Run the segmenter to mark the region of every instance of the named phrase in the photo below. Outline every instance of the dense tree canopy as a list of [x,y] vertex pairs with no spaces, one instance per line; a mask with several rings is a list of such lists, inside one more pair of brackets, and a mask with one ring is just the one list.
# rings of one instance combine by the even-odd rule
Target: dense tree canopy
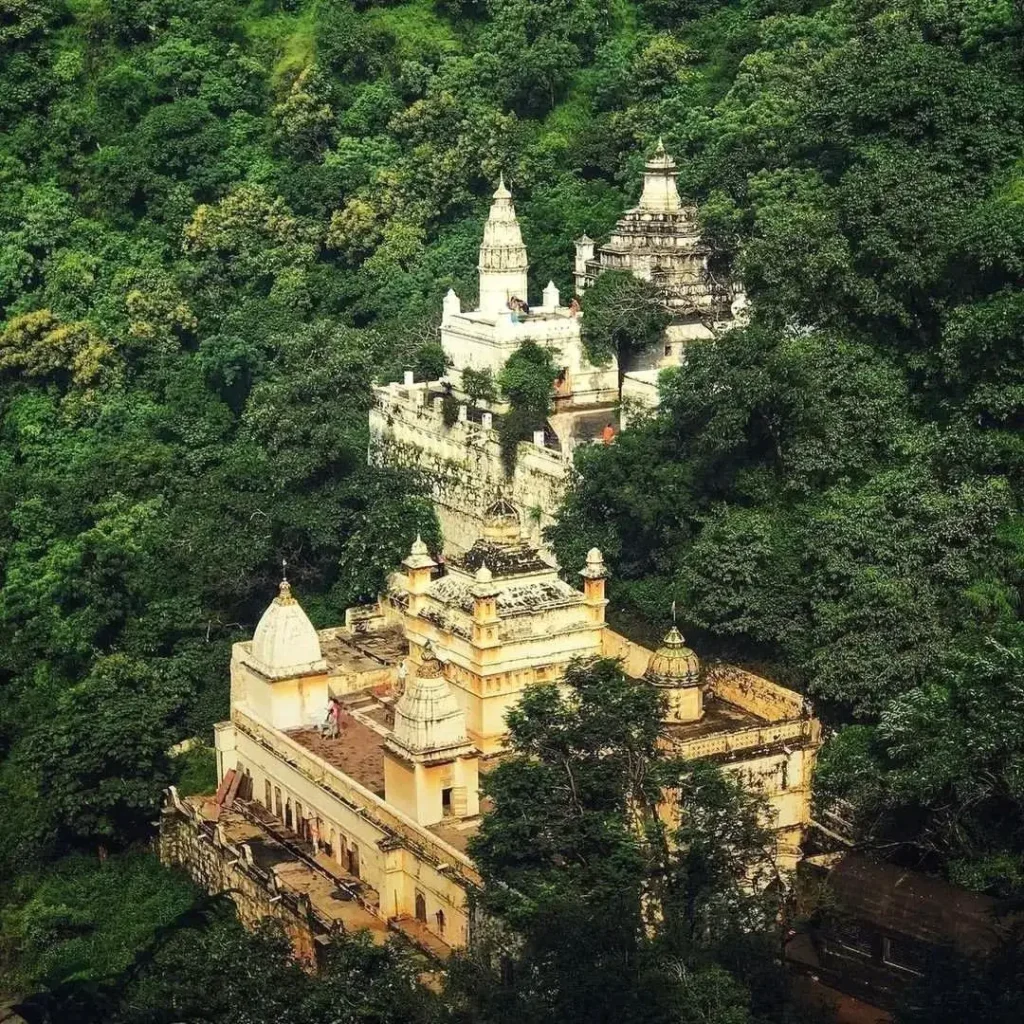
[[[822,761],[820,801],[847,800],[866,840],[978,888],[1018,893],[1024,870],[1016,716],[1019,710],[1024,296],[1024,22],[1014,0],[357,0],[0,0],[0,820],[0,901],[23,907],[38,868],[78,846],[114,850],[145,832],[162,784],[180,770],[166,748],[224,716],[229,643],[250,632],[286,556],[300,599],[318,625],[374,592],[418,530],[434,545],[439,533],[420,481],[365,466],[371,383],[443,368],[435,331],[447,288],[472,304],[481,219],[499,171],[512,183],[535,280],[570,287],[573,237],[604,234],[636,196],[643,157],[660,134],[679,163],[681,190],[699,201],[711,270],[738,274],[751,297],[751,326],[699,349],[663,383],[664,404],[607,445],[580,449],[577,480],[552,536],[563,565],[578,565],[596,543],[612,568],[612,610],[627,622],[660,620],[674,599],[709,654],[727,653],[811,694],[834,731]],[[748,973],[699,957],[666,988],[674,1019],[742,1020],[760,998]],[[520,409],[505,429],[507,451],[543,421],[551,379],[540,362],[497,381]],[[646,317],[606,319],[598,347],[622,352],[647,342],[656,326]],[[604,804],[585,842],[620,839]]]
[[1018,307],[1024,282],[1020,173],[1024,128],[1019,4],[855,0],[849,3],[651,4],[651,16],[661,25],[692,17],[685,39],[720,46],[715,73],[686,76],[661,92],[660,111],[686,187],[705,197],[702,215],[716,256],[740,273],[752,300],[752,324],[715,344],[691,349],[686,364],[663,381],[663,406],[608,447],[581,452],[577,482],[552,537],[565,564],[574,564],[588,543],[599,543],[614,570],[612,600],[624,611],[653,616],[675,599],[712,649],[745,660],[810,693],[832,726],[852,724],[826,747],[819,798],[851,800],[865,839],[981,888],[1017,889],[1024,864],[1024,835],[1014,785],[1020,757],[987,707],[1004,715],[1019,702],[1012,667],[1020,653],[1021,475]]
[[[613,660],[570,665],[563,689],[552,684],[533,686],[509,715],[511,753],[485,779],[485,790],[495,805],[470,847],[486,883],[479,902],[488,917],[488,933],[454,973],[454,994],[468,1000],[470,1019],[477,1021],[722,1021],[776,1020],[783,996],[771,958],[779,949],[780,878],[770,858],[766,808],[737,781],[710,764],[684,764],[668,756],[658,744],[662,707],[653,687],[638,687]],[[502,963],[513,975],[501,984]]]

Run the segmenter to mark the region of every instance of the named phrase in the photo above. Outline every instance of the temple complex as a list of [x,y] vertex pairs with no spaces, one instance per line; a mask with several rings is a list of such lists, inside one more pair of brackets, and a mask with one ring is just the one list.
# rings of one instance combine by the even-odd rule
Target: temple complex
[[505,749],[505,714],[532,684],[559,681],[573,658],[615,657],[638,686],[652,686],[665,696],[664,745],[684,757],[714,759],[767,797],[773,810],[779,863],[789,869],[799,860],[801,835],[809,819],[811,775],[821,727],[800,695],[734,666],[704,666],[674,626],[656,652],[632,643],[605,622],[605,564],[600,552],[592,548],[572,587],[526,536],[514,505],[502,499],[487,508],[480,535],[465,553],[442,563],[418,537],[376,604],[347,610],[344,625],[316,630],[285,581],[249,640],[233,646],[230,675],[230,719],[215,727],[219,787],[215,795],[183,799],[172,789],[161,823],[161,854],[165,862],[184,865],[209,891],[230,891],[246,924],[271,914],[283,922],[301,955],[314,960],[318,946],[334,932],[367,929],[376,942],[396,931],[438,958],[472,941],[474,926],[468,897],[482,881],[466,848],[486,809],[479,783]]
[[[501,494],[517,508],[531,541],[543,548],[543,530],[550,524],[563,495],[577,447],[604,441],[626,422],[621,412],[632,404],[656,406],[660,371],[683,362],[688,345],[705,342],[739,321],[745,298],[736,284],[716,279],[708,267],[709,250],[700,238],[696,208],[679,198],[676,165],[661,143],[647,164],[639,203],[619,220],[607,243],[599,246],[586,236],[577,241],[574,280],[578,297],[607,270],[625,270],[655,283],[673,317],[661,343],[620,369],[614,357],[599,367],[588,360],[581,337],[582,314],[575,298],[566,306],[555,283],[549,281],[538,304],[529,304],[529,260],[510,191],[502,178],[493,197],[479,252],[478,308],[464,311],[462,299],[451,289],[443,300],[440,339],[449,367],[443,380],[417,383],[409,373],[403,383],[379,386],[370,415],[370,461],[420,468],[433,485],[433,496],[449,553],[465,553],[481,530],[483,510]],[[465,370],[498,372],[527,339],[551,350],[558,371],[551,417],[531,439],[520,442],[514,470],[506,469],[496,428],[509,408],[500,401],[473,403],[463,389]],[[458,402],[456,421],[445,416],[445,403]]]

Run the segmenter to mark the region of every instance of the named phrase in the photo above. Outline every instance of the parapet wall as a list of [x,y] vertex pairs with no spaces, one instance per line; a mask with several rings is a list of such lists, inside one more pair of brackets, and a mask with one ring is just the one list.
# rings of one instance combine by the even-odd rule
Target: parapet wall
[[543,546],[542,530],[554,521],[551,513],[560,504],[567,482],[572,457],[526,441],[519,443],[516,467],[511,479],[506,478],[497,432],[487,423],[463,417],[449,427],[444,422],[440,400],[430,398],[427,383],[408,385],[391,384],[376,389],[376,402],[370,413],[370,463],[414,467],[428,479],[449,554],[467,550],[481,534],[484,511],[501,493],[517,507],[525,534],[534,545]]
[[316,964],[317,935],[330,934],[331,923],[319,918],[305,894],[289,890],[274,873],[257,865],[247,844],[233,844],[227,841],[222,828],[217,823],[204,819],[192,805],[179,799],[172,786],[168,803],[162,811],[160,822],[159,854],[162,864],[184,868],[200,887],[212,894],[225,893],[234,902],[240,921],[252,931],[264,917],[272,917],[279,921],[290,941],[297,958],[311,968]]
[[707,682],[716,695],[771,723],[798,718],[811,718],[810,708],[802,695],[738,667],[729,665],[716,665],[708,670]]

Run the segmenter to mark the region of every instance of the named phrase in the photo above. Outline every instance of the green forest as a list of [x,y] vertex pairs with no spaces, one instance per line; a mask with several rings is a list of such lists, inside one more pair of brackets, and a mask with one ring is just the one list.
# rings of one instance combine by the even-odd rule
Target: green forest
[[[728,657],[810,695],[829,733],[817,775],[817,807],[841,808],[865,848],[985,894],[1024,898],[1024,6],[1008,0],[0,0],[0,995],[37,996],[38,1021],[215,1022],[632,1021],[755,1024],[801,1020],[780,993],[773,908],[738,885],[745,869],[714,850],[757,859],[757,816],[740,792],[693,765],[677,780],[693,811],[686,858],[662,868],[682,906],[671,940],[652,946],[631,916],[659,842],[625,835],[621,808],[643,797],[589,756],[600,745],[663,770],[651,731],[658,713],[607,663],[577,677],[568,696],[540,687],[511,721],[514,755],[492,783],[502,800],[476,851],[483,873],[523,899],[488,896],[491,911],[525,936],[516,984],[502,986],[479,959],[456,964],[444,993],[422,987],[410,953],[345,940],[317,980],[303,974],[276,933],[252,935],[146,851],[165,786],[204,792],[214,779],[208,751],[170,752],[227,716],[229,645],[250,634],[287,561],[289,576],[316,626],[336,623],[347,605],[373,597],[418,532],[436,549],[441,537],[422,478],[366,465],[372,384],[445,371],[436,331],[448,287],[472,302],[482,221],[500,172],[512,187],[537,290],[550,278],[569,296],[575,236],[602,237],[637,196],[644,157],[663,136],[719,266],[743,280],[752,319],[663,376],[662,403],[607,445],[586,449],[550,540],[563,566],[577,567],[595,544],[610,566],[610,613],[625,632],[664,629],[671,604],[701,655]],[[513,855],[525,786],[544,792],[544,730],[553,724],[591,786],[593,827],[576,833],[556,797],[532,828],[577,845],[524,865]],[[900,1022],[1019,1021],[1021,959],[950,976]],[[572,850],[589,866],[567,880],[560,870]]]

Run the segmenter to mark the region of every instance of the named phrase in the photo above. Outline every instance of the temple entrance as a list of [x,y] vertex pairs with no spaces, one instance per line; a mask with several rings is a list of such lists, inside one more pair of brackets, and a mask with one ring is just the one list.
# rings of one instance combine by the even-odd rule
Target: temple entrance
[[421,893],[417,892],[415,896],[415,919],[425,924],[427,919],[425,896]]

